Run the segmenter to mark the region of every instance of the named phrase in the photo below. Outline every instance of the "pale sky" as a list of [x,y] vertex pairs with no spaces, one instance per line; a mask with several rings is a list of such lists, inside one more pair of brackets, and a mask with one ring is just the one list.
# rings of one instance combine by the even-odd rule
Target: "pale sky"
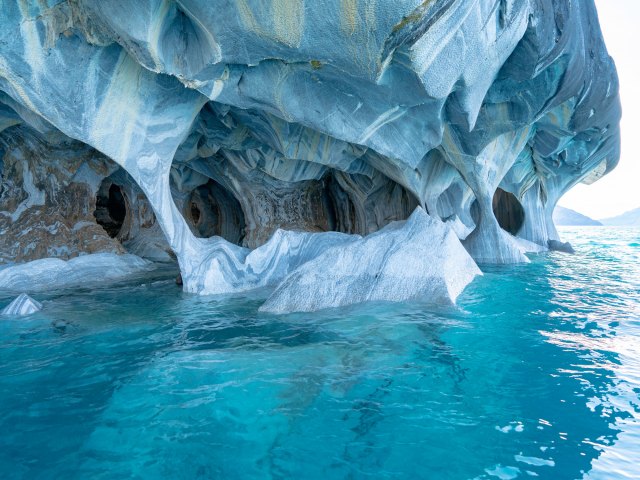
[[637,154],[640,150],[640,92],[636,87],[640,79],[640,0],[596,0],[601,26],[609,53],[614,58],[620,79],[623,116],[621,125],[622,137],[622,156],[617,168],[600,180],[590,186],[579,184],[570,191],[560,200],[559,204],[577,211],[593,218],[599,219],[617,215],[640,206],[640,159]]

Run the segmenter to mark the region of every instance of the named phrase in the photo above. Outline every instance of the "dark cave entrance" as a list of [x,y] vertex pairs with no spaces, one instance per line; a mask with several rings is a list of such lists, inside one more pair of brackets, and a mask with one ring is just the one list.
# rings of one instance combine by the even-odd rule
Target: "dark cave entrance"
[[492,206],[494,214],[501,228],[513,235],[516,235],[524,223],[525,215],[524,209],[515,195],[511,193],[498,188],[494,194]]
[[375,232],[392,222],[406,220],[419,204],[417,199],[406,189],[394,181],[381,175],[373,179],[363,175],[334,172],[323,180],[321,201],[328,226],[325,230],[351,234],[367,235]]
[[245,231],[245,217],[240,203],[234,196],[218,183],[210,179],[207,184],[198,187],[192,191],[186,206],[186,218],[197,236],[201,238],[209,238],[215,236],[219,236],[235,244],[241,244]]
[[332,231],[351,234],[363,233],[362,221],[359,217],[358,212],[354,203],[349,195],[343,188],[336,179],[334,175],[329,175],[323,180],[321,202],[322,200],[322,209],[326,217],[327,225],[326,231]]
[[343,172],[329,169],[322,178],[294,181],[281,180],[262,172],[252,172],[244,178],[232,170],[229,177],[215,180],[210,177],[204,184],[187,189],[188,182],[177,182],[175,178],[189,178],[189,170],[176,168],[172,177],[174,200],[192,233],[199,238],[221,237],[232,243],[253,249],[265,244],[277,229],[305,232],[322,232],[333,231],[351,234],[368,235],[394,221],[407,219],[418,205],[418,201],[407,189],[380,173],[369,175]]
[[198,225],[200,222],[201,217],[201,213],[197,203],[192,201],[190,205],[190,212],[191,218],[194,224],[194,225]]
[[126,197],[120,186],[112,182],[106,178],[101,185],[96,198],[96,209],[93,214],[98,224],[102,226],[107,233],[112,238],[116,238],[121,231],[126,218],[128,209]]

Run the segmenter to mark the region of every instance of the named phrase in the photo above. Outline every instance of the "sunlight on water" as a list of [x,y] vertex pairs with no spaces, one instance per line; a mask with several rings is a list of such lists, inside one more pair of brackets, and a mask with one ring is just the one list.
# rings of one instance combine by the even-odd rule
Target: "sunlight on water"
[[[457,308],[439,310],[425,305],[373,305],[314,314],[275,316],[258,313],[261,295],[219,301],[182,294],[167,274],[113,288],[43,296],[44,311],[25,319],[0,321],[0,471],[3,478],[377,478],[501,478],[640,478],[640,231],[599,228],[578,228],[561,231],[579,252],[573,256],[556,253],[534,256],[530,265],[490,268],[465,291]],[[2,295],[0,306],[11,299]]]

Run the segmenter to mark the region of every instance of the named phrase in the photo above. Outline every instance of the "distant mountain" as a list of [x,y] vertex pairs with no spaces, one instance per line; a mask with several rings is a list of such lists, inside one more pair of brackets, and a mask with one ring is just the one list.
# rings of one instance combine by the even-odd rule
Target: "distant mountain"
[[604,219],[601,220],[602,224],[609,226],[640,226],[640,207],[632,210],[615,217]]
[[568,208],[557,206],[554,212],[553,217],[554,223],[558,226],[602,226],[603,224],[599,222]]

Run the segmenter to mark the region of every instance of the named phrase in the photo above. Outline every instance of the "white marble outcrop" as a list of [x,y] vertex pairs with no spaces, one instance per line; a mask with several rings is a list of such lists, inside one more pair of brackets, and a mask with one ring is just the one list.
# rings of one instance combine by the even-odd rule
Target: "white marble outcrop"
[[42,310],[42,304],[38,302],[25,293],[22,293],[1,311],[0,315],[5,316],[27,316]]
[[[417,206],[449,226],[478,263],[527,262],[520,239],[545,247],[559,238],[551,217],[559,198],[577,182],[592,183],[615,168],[620,154],[618,78],[604,44],[593,0],[363,0],[359,1],[241,0],[214,3],[203,0],[4,0],[0,9],[0,234],[0,264],[49,257],[66,259],[86,253],[127,251],[159,260],[178,259],[186,290],[213,294],[274,284],[333,244],[340,234],[369,236],[394,221],[406,220]],[[307,233],[305,237],[276,233],[284,245],[274,246],[274,231]],[[297,241],[312,255],[296,254]]]
[[101,253],[79,256],[67,261],[55,258],[46,258],[25,263],[7,266],[0,270],[0,290],[13,292],[24,291],[34,292],[75,287],[93,287],[125,278],[134,274],[147,271],[152,267],[151,263],[136,256],[128,254],[122,255]]
[[305,312],[372,301],[400,302],[410,300],[422,300],[434,304],[453,304],[464,289],[481,272],[450,227],[438,219],[433,219],[422,209],[418,207],[407,221],[395,222],[368,236],[340,246],[327,249],[323,253],[292,272],[278,287],[261,308],[262,311],[274,313]]
[[334,232],[314,233],[277,230],[267,243],[253,250],[239,247],[221,238],[202,240],[203,244],[198,250],[209,253],[207,257],[201,259],[194,253],[193,269],[183,279],[185,291],[207,295],[220,294],[232,294],[265,287],[275,287],[291,272],[332,248],[341,249],[362,237],[355,235],[350,235]]

